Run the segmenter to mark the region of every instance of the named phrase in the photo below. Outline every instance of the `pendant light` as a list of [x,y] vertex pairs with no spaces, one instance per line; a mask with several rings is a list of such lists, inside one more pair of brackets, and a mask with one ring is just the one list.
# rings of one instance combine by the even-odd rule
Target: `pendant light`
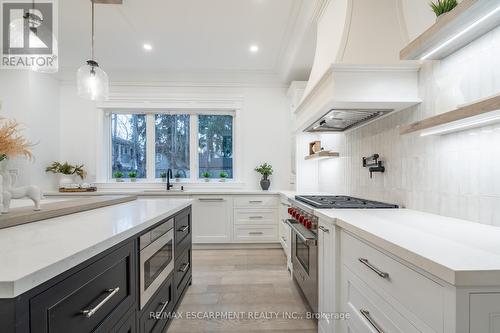
[[94,57],[94,0],[91,0],[92,4],[92,13],[91,60],[88,60],[85,65],[80,67],[77,72],[77,81],[78,95],[83,98],[95,101],[101,101],[107,99],[109,94],[109,81],[108,76],[99,66]]

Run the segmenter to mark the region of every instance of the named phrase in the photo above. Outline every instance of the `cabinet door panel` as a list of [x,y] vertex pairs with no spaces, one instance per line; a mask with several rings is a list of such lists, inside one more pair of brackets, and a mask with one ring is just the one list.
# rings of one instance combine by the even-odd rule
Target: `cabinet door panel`
[[470,294],[470,332],[500,333],[500,294],[496,293],[489,294]]
[[192,225],[193,229],[193,243],[229,243],[232,239],[232,219],[233,211],[232,198],[227,196],[201,196],[199,197],[194,197]]
[[[318,249],[319,253],[318,260],[318,273],[319,293],[318,304],[320,313],[328,314],[336,312],[335,300],[336,294],[336,252],[335,243],[336,231],[334,226],[321,220],[320,223],[320,228],[318,231]],[[334,331],[335,321],[328,316],[324,316],[317,322],[321,332],[328,333],[333,333]]]

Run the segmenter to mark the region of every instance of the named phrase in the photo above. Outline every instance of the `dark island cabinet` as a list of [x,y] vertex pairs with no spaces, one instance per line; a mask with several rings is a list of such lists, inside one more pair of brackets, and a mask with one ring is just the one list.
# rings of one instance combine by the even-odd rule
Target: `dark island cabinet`
[[[139,303],[139,276],[140,272],[139,261],[139,238],[142,232],[124,241],[52,279],[13,299],[0,299],[0,332],[7,333],[163,333],[171,322],[171,313],[177,309],[183,296],[191,282],[192,263],[191,252],[191,206],[166,219],[174,219],[174,269],[141,311]],[[151,226],[150,230],[162,224],[158,222],[155,226]]]

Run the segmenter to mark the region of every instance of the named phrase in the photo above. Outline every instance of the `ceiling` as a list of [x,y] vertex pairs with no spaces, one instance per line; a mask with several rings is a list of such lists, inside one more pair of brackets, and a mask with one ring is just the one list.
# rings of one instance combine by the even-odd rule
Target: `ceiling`
[[[101,66],[106,70],[165,71],[186,72],[278,72],[292,40],[304,5],[311,5],[312,0],[123,0],[123,5],[112,5],[96,4],[96,57]],[[60,67],[64,69],[73,69],[84,63],[90,56],[90,0],[60,0],[59,5],[59,45]],[[293,54],[297,63],[295,67],[311,67],[314,54],[314,36],[306,36],[305,40],[299,41],[306,46]],[[259,45],[259,52],[255,54],[248,51],[251,44]],[[143,43],[150,43],[153,47],[152,52],[144,52]]]

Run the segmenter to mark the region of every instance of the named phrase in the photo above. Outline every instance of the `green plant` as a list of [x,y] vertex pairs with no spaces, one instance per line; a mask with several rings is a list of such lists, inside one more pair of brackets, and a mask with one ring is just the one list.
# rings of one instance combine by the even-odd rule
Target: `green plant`
[[458,5],[457,0],[438,0],[436,1],[431,1],[429,5],[432,9],[436,15],[438,17],[443,14],[448,12],[455,8]]
[[263,164],[255,168],[255,171],[261,174],[263,178],[264,179],[268,179],[269,176],[273,174],[273,169],[271,165],[266,163]]
[[114,172],[113,176],[115,176],[113,177],[119,179],[123,178],[124,175],[123,172],[119,171],[115,171],[117,172]]
[[179,171],[177,171],[174,176],[174,178],[181,178],[181,175]]
[[130,171],[128,174],[129,178],[137,178],[137,172],[135,171]]
[[57,174],[72,175],[76,174],[78,176],[83,180],[86,176],[87,173],[84,169],[84,165],[71,165],[67,162],[66,162],[62,164],[59,162],[55,161],[50,165],[46,167],[45,171],[47,172],[51,172]]
[[167,177],[167,173],[163,171],[163,172],[160,173],[160,178],[166,178]]
[[220,171],[219,177],[223,179],[227,178],[228,176],[228,174],[226,172],[222,171],[221,173]]
[[200,175],[204,178],[210,178],[211,174],[212,173],[205,171],[207,172],[204,172]]

